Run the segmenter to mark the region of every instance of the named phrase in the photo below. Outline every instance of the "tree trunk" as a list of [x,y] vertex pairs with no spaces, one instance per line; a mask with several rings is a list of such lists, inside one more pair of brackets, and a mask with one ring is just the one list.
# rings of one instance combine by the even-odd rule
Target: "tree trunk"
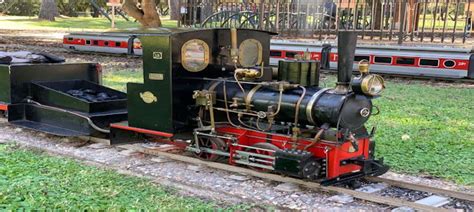
[[39,19],[51,21],[55,21],[55,16],[59,15],[58,8],[56,4],[55,0],[42,0],[41,6],[39,14]]
[[148,28],[152,28],[161,27],[161,20],[157,11],[156,6],[155,0],[143,0],[141,1],[141,5],[140,9],[137,5],[137,2],[133,0],[124,0],[123,4],[122,5],[123,10],[129,15],[136,19],[139,23],[140,22],[143,27]]
[[170,17],[171,20],[178,20],[180,19],[180,15],[179,0],[168,0],[168,4]]

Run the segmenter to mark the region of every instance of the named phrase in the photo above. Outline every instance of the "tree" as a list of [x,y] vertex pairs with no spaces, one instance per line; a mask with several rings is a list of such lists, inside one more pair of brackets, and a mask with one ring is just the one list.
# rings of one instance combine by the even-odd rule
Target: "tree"
[[51,21],[55,21],[55,17],[59,15],[58,8],[56,4],[55,0],[42,0],[39,15],[39,19],[47,20]]
[[156,6],[155,0],[141,0],[141,2],[139,5],[137,0],[125,0],[122,4],[122,8],[126,13],[134,18],[141,23],[142,26],[146,28],[152,28],[161,27],[161,20],[157,11]]

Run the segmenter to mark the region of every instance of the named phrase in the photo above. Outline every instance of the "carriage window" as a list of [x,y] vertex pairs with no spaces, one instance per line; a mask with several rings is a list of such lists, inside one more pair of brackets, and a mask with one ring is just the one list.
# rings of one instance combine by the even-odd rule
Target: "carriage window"
[[287,51],[286,53],[286,57],[289,58],[293,58],[299,53],[295,52],[291,52]]
[[280,51],[270,51],[270,56],[273,57],[281,57],[282,56],[282,52]]
[[73,38],[72,37],[68,37],[67,40],[69,41],[73,41]]
[[444,61],[444,66],[447,68],[452,68],[456,65],[455,61],[451,60],[448,60]]
[[438,67],[439,65],[439,60],[431,59],[420,59],[420,66],[427,66]]
[[370,60],[370,56],[367,56],[357,55],[354,57],[354,61],[357,62],[359,62],[363,60],[371,61]]
[[106,40],[104,43],[105,46],[108,46],[109,44],[108,40],[107,42]]
[[115,46],[117,46],[117,47],[121,46],[121,42],[115,42]]
[[97,40],[94,40],[93,43],[93,45],[98,45],[99,44]]
[[375,57],[374,60],[375,63],[380,63],[391,64],[392,62],[392,58],[390,57]]
[[86,40],[86,45],[90,45],[91,43],[91,41],[90,40]]
[[396,62],[397,64],[404,65],[413,65],[415,64],[415,60],[414,58],[402,57],[397,57]]

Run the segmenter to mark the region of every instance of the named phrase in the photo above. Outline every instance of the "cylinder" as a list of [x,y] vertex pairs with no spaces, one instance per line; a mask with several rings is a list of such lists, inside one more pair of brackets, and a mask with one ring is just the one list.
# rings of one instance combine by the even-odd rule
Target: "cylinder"
[[351,81],[353,68],[354,59],[357,40],[357,33],[352,31],[339,31],[338,36],[338,85],[349,85]]

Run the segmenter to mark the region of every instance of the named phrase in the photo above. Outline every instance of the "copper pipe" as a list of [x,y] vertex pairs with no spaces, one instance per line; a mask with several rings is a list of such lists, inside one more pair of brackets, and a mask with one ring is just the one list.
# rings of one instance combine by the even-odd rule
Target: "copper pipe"
[[324,129],[320,129],[316,135],[315,134],[314,140],[315,141],[313,141],[308,145],[303,149],[306,150],[311,147],[313,146],[320,141],[320,138],[322,134],[324,131]]

